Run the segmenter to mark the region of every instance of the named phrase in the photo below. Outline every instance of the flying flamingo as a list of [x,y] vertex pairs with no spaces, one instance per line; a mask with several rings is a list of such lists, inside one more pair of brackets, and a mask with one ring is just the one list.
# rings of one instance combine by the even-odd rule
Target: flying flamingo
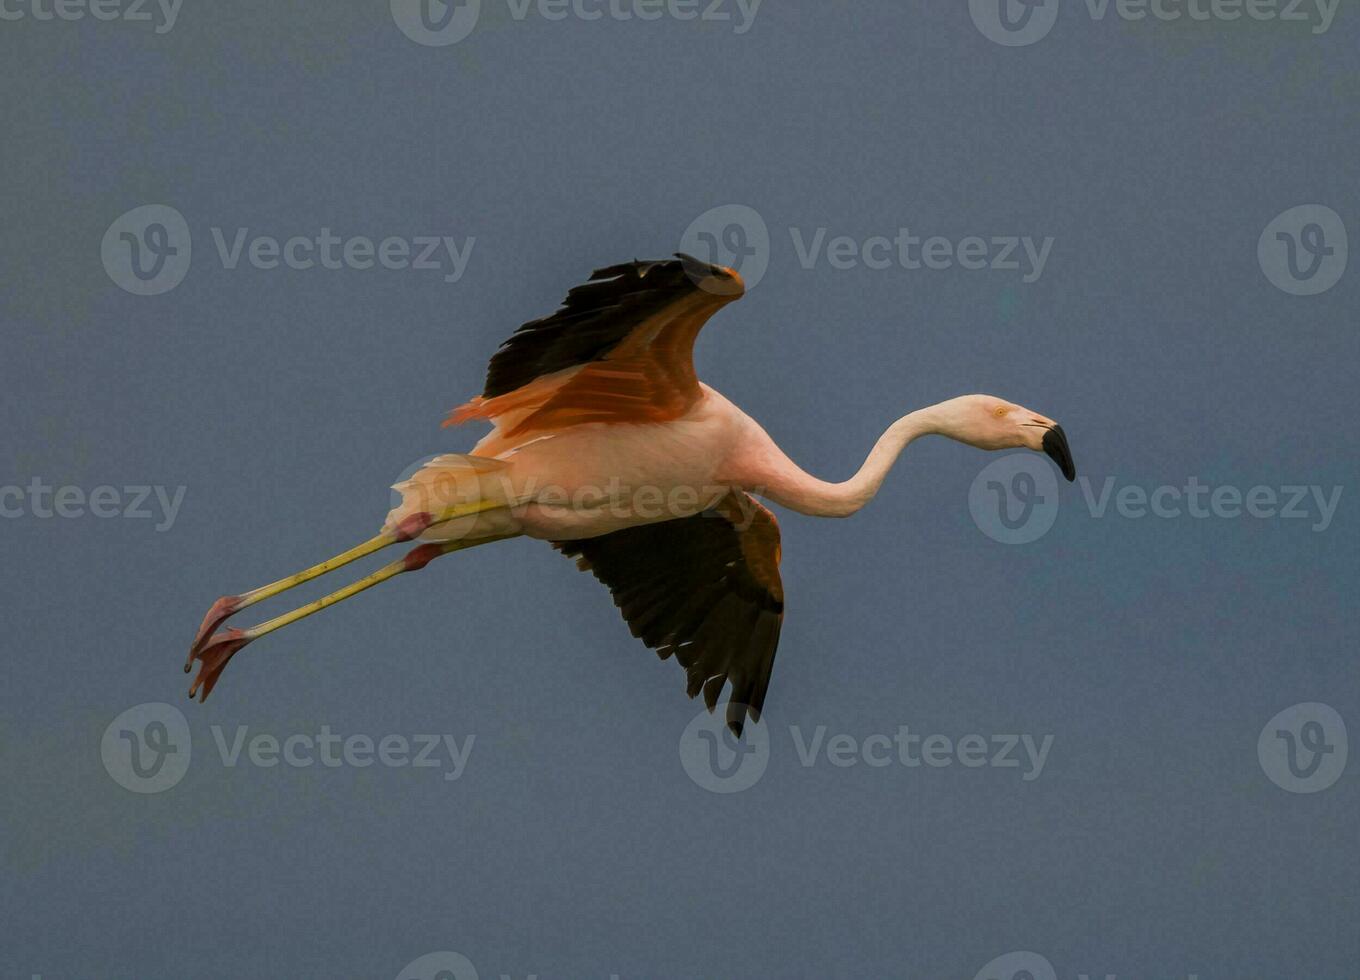
[[[691,355],[698,331],[716,311],[745,293],[737,272],[680,254],[673,260],[624,263],[595,271],[588,282],[571,290],[557,312],[519,327],[491,359],[484,391],[452,412],[445,425],[485,419],[494,427],[469,453],[437,456],[396,488],[402,496],[375,537],[304,571],[243,594],[220,597],[205,616],[184,668],[203,662],[188,694],[206,700],[229,660],[251,641],[450,552],[521,535],[547,541],[608,587],[632,633],[665,660],[673,654],[686,672],[688,697],[701,693],[711,713],[725,684],[731,684],[725,723],[739,737],[746,717],[758,720],[766,698],[783,616],[779,530],[774,515],[752,497],[753,493],[806,516],[847,517],[871,500],[904,447],[920,436],[935,433],[984,450],[1026,448],[1047,453],[1070,482],[1076,473],[1064,431],[1051,419],[994,396],[969,394],[911,412],[887,427],[854,477],[839,483],[823,482],[795,465],[754,420],[696,377]],[[395,543],[420,542],[402,558],[340,590],[252,628],[214,631],[236,612]]]

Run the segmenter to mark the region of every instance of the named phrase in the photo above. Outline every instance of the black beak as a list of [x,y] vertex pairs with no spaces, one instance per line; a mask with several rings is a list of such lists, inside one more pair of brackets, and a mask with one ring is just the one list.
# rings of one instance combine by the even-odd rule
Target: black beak
[[1060,426],[1055,425],[1044,434],[1042,441],[1043,451],[1058,465],[1066,479],[1070,482],[1074,480],[1076,472],[1070,449],[1065,434]]

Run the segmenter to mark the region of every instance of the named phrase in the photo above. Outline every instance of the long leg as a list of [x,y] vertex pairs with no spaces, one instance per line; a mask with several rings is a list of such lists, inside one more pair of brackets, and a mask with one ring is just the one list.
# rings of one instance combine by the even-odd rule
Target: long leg
[[[189,671],[194,659],[202,661],[202,668],[191,684],[188,695],[192,699],[198,694],[200,702],[204,701],[213,688],[229,660],[250,642],[360,593],[400,574],[419,570],[441,555],[512,536],[503,535],[495,537],[424,544],[412,549],[405,557],[321,598],[248,629],[229,628],[217,634],[190,654],[190,660],[185,669]],[[365,542],[364,548],[373,542]]]
[[395,527],[387,530],[352,548],[295,574],[242,594],[223,596],[216,600],[205,616],[198,630],[185,663],[185,671],[189,672],[193,661],[213,633],[232,615],[256,603],[272,597],[391,545],[412,540],[437,523],[471,515],[503,505],[492,500],[479,500],[446,508],[437,514],[426,512],[412,514]]

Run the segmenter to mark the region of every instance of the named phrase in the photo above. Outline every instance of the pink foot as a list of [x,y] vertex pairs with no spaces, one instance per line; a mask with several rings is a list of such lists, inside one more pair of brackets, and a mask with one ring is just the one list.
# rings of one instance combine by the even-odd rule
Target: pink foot
[[189,696],[191,700],[198,694],[200,703],[206,700],[230,659],[253,639],[238,628],[229,628],[213,637],[197,651],[190,654],[190,665],[194,659],[202,661],[201,669],[193,681],[189,690]]
[[190,672],[193,661],[214,631],[228,618],[241,608],[242,596],[230,595],[217,599],[205,616],[199,628],[183,668],[186,673]]

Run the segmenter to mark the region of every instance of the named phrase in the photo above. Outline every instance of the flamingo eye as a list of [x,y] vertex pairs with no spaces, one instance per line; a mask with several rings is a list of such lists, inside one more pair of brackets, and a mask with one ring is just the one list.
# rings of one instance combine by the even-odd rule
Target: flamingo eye
[[1008,413],[1009,409],[1005,406],[998,406],[993,413],[996,418],[1003,418]]

